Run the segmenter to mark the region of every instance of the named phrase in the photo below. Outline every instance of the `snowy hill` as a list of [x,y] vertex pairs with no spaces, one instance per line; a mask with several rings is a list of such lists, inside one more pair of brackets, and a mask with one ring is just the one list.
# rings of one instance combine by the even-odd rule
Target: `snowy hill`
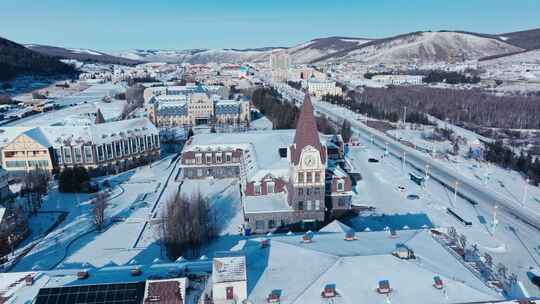
[[375,40],[361,45],[356,48],[334,53],[315,60],[313,62],[329,62],[338,61],[361,62],[376,62],[385,63],[408,62],[413,61],[420,62],[459,61],[479,58],[501,54],[521,51],[524,50],[500,40],[470,33],[442,31],[440,32],[418,32],[406,34],[384,39]]
[[66,48],[53,46],[33,44],[28,44],[24,46],[33,51],[46,55],[61,59],[71,59],[86,62],[96,62],[110,64],[119,64],[132,65],[140,63],[140,61],[127,58],[120,57],[114,56],[101,52],[93,50],[88,49],[76,48]]
[[289,48],[287,51],[291,57],[292,61],[296,63],[308,63],[327,55],[356,48],[372,40],[361,38],[331,37],[323,38],[314,39],[296,46]]
[[262,48],[260,49],[248,49],[244,50],[230,49],[200,49],[178,50],[133,50],[122,52],[117,54],[118,56],[135,60],[154,62],[160,62],[179,63],[183,62],[194,63],[206,63],[213,62],[220,63],[224,62],[231,63],[239,63],[247,61],[252,61],[254,62],[268,60],[270,52],[278,48]]

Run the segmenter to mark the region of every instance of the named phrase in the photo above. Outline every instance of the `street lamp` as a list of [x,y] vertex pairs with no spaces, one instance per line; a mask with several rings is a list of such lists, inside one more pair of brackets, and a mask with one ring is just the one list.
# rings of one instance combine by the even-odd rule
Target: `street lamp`
[[425,167],[425,179],[428,180],[429,178],[429,170],[430,166],[428,163]]
[[527,193],[528,187],[530,180],[529,178],[526,178],[524,187],[524,191],[522,199],[521,206],[524,207],[527,197]]
[[454,194],[453,207],[455,207],[457,200],[457,189],[459,185],[459,183],[460,182],[456,181],[454,183]]

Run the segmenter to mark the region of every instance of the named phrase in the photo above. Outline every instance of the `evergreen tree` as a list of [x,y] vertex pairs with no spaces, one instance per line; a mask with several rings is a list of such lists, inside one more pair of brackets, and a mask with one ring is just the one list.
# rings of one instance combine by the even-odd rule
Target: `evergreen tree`
[[95,124],[100,124],[105,123],[105,121],[104,117],[99,108],[98,109],[96,113],[95,122]]

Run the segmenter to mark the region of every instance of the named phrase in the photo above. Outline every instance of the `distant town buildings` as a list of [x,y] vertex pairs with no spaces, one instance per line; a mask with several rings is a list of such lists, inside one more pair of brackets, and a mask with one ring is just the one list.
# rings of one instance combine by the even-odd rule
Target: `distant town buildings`
[[[183,177],[189,179],[214,178],[237,178],[241,179],[243,210],[246,224],[253,232],[260,233],[274,230],[280,227],[296,224],[315,224],[323,221],[327,207],[330,212],[349,209],[352,192],[350,177],[340,169],[331,170],[337,166],[334,159],[329,159],[328,149],[343,149],[343,143],[330,136],[322,137],[318,134],[310,98],[306,96],[296,130],[278,130],[215,135],[207,134],[196,135],[187,142],[182,154],[181,164]],[[330,198],[330,207],[325,204],[326,197]]]
[[156,127],[146,118],[136,118],[138,119],[125,120],[88,126],[3,127],[0,136],[2,165],[10,174],[15,175],[23,173],[37,167],[50,171],[57,169],[61,170],[67,167],[81,166],[86,168],[91,174],[98,175],[123,171],[159,159],[160,153],[159,133]]
[[327,95],[336,96],[342,96],[342,88],[336,85],[336,82],[331,80],[325,80],[311,79],[307,81],[307,86],[308,92],[312,95],[319,97]]
[[282,82],[287,81],[288,77],[289,67],[291,62],[288,53],[285,51],[275,51],[270,56],[270,62],[272,77],[273,80],[277,82]]
[[419,85],[423,83],[423,77],[425,76],[419,75],[373,75],[372,80],[382,83],[386,85],[402,85],[406,84],[411,85]]

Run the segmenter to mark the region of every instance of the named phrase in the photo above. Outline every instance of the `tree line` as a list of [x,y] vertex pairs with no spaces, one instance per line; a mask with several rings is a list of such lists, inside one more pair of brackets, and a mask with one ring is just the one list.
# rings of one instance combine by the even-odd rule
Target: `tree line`
[[295,128],[299,113],[299,109],[292,104],[282,100],[281,96],[277,91],[272,88],[257,88],[252,95],[252,101],[254,106],[273,123],[273,129],[291,129]]
[[375,88],[365,88],[360,91],[349,91],[348,96],[351,100],[344,104],[351,109],[361,113],[368,113],[372,117],[396,121],[399,117],[398,113],[402,113],[406,105],[408,113],[426,113],[442,120],[447,120],[455,125],[467,127],[480,127],[523,129],[535,129],[540,128],[540,97],[508,96],[497,96],[483,92],[478,89],[464,90],[433,88],[414,86],[401,87]]
[[502,167],[518,171],[528,177],[532,183],[536,185],[540,184],[540,158],[533,158],[530,153],[526,153],[522,152],[518,154],[514,153],[512,149],[504,145],[503,141],[496,141],[492,143],[484,142],[485,149],[484,154],[485,160],[496,164]]
[[[404,111],[403,107],[399,108],[383,109],[376,104],[371,102],[365,101],[360,97],[356,96],[354,92],[345,97],[341,96],[327,95],[322,96],[322,100],[345,107],[357,113],[361,113],[371,118],[389,121],[392,122],[398,122],[402,117]],[[429,120],[428,116],[424,113],[408,109],[406,115],[407,122],[428,125],[433,125],[434,123]]]

